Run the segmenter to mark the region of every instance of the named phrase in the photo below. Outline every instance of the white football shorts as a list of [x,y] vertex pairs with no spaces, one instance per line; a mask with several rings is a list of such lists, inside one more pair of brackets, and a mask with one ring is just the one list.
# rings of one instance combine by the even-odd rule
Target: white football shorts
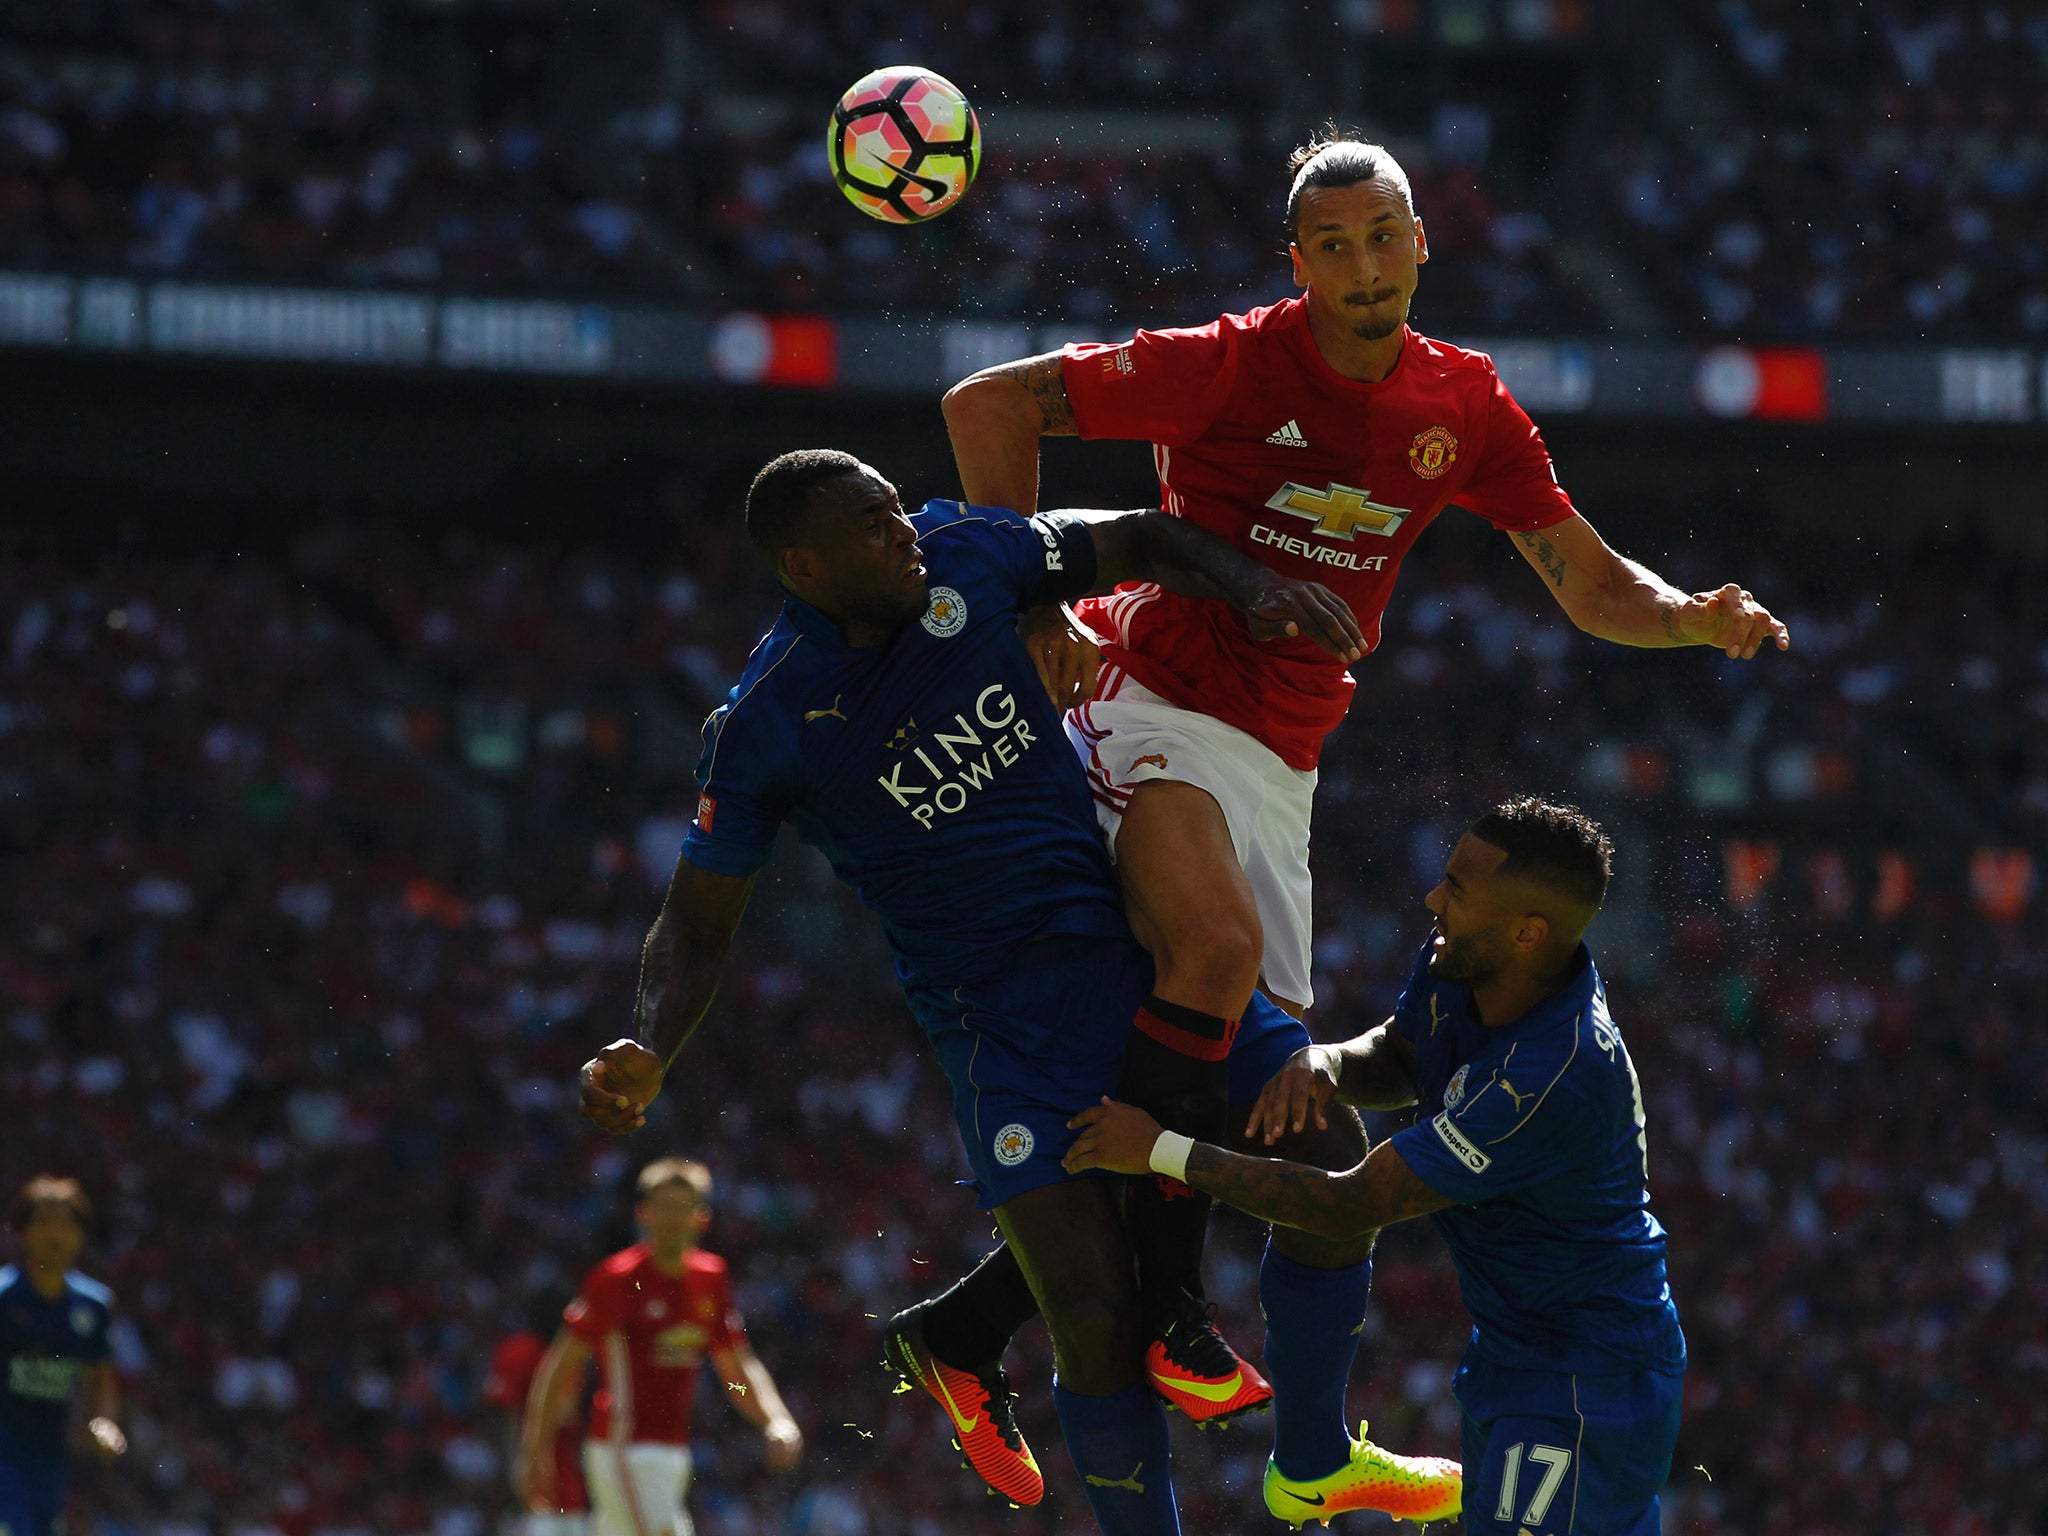
[[1221,807],[1237,855],[1253,891],[1264,939],[1262,972],[1267,989],[1279,998],[1305,1006],[1312,1004],[1311,967],[1313,937],[1312,886],[1307,858],[1316,771],[1293,769],[1251,735],[1213,717],[1169,703],[1113,665],[1101,670],[1096,698],[1066,713],[1065,728],[1083,763],[1112,857],[1124,807],[1138,784],[1157,779],[1185,782],[1208,792]]
[[693,1536],[693,1527],[685,1502],[694,1462],[687,1446],[656,1442],[619,1442],[588,1440],[583,1444],[583,1461],[592,1514],[590,1536]]

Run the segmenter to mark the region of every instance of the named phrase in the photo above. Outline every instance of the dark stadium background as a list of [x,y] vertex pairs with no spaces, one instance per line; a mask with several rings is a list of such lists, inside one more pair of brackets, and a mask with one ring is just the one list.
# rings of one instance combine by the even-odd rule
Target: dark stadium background
[[[1646,1086],[1653,1180],[1694,1360],[1664,1529],[1687,1536],[2016,1536],[2048,1530],[2048,1052],[2040,1027],[2048,962],[2048,602],[2048,15],[2036,3],[1525,0],[1154,0],[1127,6],[643,0],[10,0],[0,21],[0,1177],[77,1173],[105,1217],[85,1267],[119,1292],[132,1456],[77,1465],[73,1529],[89,1536],[475,1536],[508,1512],[501,1425],[476,1397],[492,1343],[562,1304],[585,1263],[625,1240],[631,1170],[671,1149],[706,1158],[720,1179],[712,1240],[811,1445],[798,1474],[770,1482],[735,1415],[705,1403],[695,1510],[708,1536],[903,1536],[1085,1528],[1071,1489],[1016,1514],[959,1473],[928,1404],[887,1394],[874,1324],[980,1250],[939,1082],[888,979],[874,924],[797,848],[765,880],[721,1000],[645,1133],[619,1144],[584,1134],[569,1105],[574,1066],[625,1027],[634,958],[690,803],[695,734],[772,608],[735,516],[750,471],[794,445],[855,448],[919,496],[955,489],[935,401],[946,378],[993,356],[1280,297],[1280,159],[1327,114],[1380,132],[1406,159],[1433,243],[1415,323],[1507,356],[1577,502],[1614,542],[1685,586],[1742,578],[1793,625],[1795,650],[1753,662],[1602,647],[1573,634],[1501,540],[1452,513],[1420,543],[1323,774],[1315,855],[1324,1038],[1377,1021],[1425,921],[1418,900],[1460,821],[1508,790],[1575,796],[1617,834],[1620,884],[1593,937]],[[982,108],[991,158],[961,210],[909,233],[863,221],[819,177],[825,108],[858,73],[909,56],[950,73]],[[1383,1444],[1455,1452],[1447,1379],[1466,1327],[1439,1244],[1420,1227],[1386,1235],[1352,1404]],[[1257,1427],[1176,1441],[1190,1531],[1259,1529]],[[1141,505],[1155,493],[1143,448],[1052,444],[1047,504]],[[1255,1346],[1254,1235],[1220,1217],[1211,1274],[1230,1335]],[[1055,1486],[1067,1481],[1036,1330],[1011,1362]]]

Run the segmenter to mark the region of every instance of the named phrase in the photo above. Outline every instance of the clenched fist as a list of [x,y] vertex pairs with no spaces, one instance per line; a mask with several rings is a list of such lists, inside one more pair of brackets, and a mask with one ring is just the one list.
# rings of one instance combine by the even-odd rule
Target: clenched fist
[[601,1129],[618,1135],[644,1127],[646,1110],[660,1091],[665,1068],[656,1054],[637,1041],[622,1038],[605,1047],[582,1068],[580,1076],[580,1114]]

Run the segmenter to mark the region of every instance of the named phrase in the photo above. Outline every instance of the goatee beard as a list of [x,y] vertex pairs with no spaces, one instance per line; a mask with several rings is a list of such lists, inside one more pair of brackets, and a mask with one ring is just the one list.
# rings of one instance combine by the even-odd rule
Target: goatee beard
[[1473,952],[1469,942],[1454,943],[1447,938],[1443,947],[1431,961],[1430,972],[1444,981],[1470,986],[1480,986],[1492,981],[1498,973],[1499,967]]

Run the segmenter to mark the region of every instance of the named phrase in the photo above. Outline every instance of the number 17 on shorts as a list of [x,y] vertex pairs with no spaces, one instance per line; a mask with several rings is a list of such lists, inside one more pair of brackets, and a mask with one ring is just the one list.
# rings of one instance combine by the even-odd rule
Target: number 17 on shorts
[[1505,1447],[1501,1454],[1498,1488],[1491,1517],[1500,1528],[1518,1525],[1534,1533],[1544,1530],[1573,1464],[1573,1452],[1566,1447],[1518,1441]]
[[1659,1494],[1668,1476],[1681,1418],[1683,1369],[1592,1375],[1513,1370],[1470,1360],[1460,1376],[1457,1395],[1464,1412],[1464,1520],[1471,1536],[1660,1536]]
[[1495,1420],[1481,1436],[1468,1418],[1464,1518],[1469,1536],[1660,1536],[1659,1492],[1669,1471],[1671,1439],[1660,1426],[1603,1426],[1592,1422],[1513,1416]]

